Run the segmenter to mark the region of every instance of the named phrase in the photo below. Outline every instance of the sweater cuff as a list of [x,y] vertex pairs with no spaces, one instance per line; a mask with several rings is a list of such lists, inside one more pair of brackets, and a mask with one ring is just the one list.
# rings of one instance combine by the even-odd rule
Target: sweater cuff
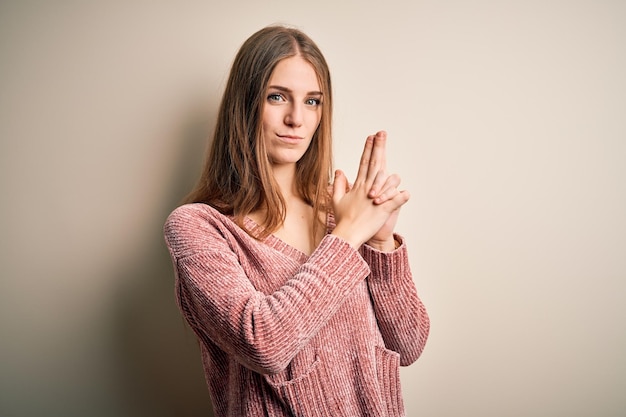
[[362,246],[361,251],[362,257],[369,266],[371,271],[370,279],[392,280],[395,277],[404,277],[410,271],[408,259],[408,254],[404,238],[394,233],[394,239],[400,244],[393,252],[382,252],[366,244]]
[[346,293],[352,290],[356,282],[363,280],[370,274],[370,268],[368,264],[356,250],[345,240],[335,235],[327,234],[322,240],[314,252],[308,260],[311,261],[333,278],[335,285],[342,288],[342,292]]

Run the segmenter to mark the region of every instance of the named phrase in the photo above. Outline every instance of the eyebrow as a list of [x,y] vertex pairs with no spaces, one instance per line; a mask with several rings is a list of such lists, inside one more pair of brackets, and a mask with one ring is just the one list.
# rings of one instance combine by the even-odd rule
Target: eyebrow
[[[271,85],[267,87],[269,88],[267,89],[274,89],[288,93],[292,93],[293,91],[287,87],[275,85]],[[316,95],[323,96],[323,93],[320,91],[312,91],[305,93],[308,95]]]

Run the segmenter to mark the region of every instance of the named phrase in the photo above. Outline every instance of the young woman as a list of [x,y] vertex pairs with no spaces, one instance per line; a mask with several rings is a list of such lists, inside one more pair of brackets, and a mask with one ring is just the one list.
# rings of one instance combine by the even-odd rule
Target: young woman
[[399,176],[385,173],[385,131],[367,137],[356,180],[351,186],[342,172],[336,171],[331,185],[331,81],[326,61],[313,41],[300,31],[284,27],[267,27],[252,35],[237,53],[223,97],[212,144],[200,181],[186,203],[172,212],[165,224],[165,237],[175,267],[177,302],[184,317],[199,339],[206,378],[216,416],[404,416],[404,409],[400,390],[399,367],[413,363],[421,355],[429,330],[429,319],[414,287],[403,238],[393,233],[400,208],[409,198],[408,192],[398,190]]

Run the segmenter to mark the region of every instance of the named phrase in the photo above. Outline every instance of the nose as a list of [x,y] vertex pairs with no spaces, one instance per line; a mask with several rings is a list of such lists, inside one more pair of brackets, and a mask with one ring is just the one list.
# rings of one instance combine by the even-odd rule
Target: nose
[[302,125],[303,121],[303,109],[301,104],[297,103],[292,103],[289,107],[288,111],[286,112],[284,121],[286,125],[293,127],[298,127]]

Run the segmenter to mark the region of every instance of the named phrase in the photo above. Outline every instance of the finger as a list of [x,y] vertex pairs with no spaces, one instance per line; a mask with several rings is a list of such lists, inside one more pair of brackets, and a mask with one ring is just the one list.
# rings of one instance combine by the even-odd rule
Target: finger
[[334,203],[338,203],[343,197],[347,191],[348,185],[347,180],[345,176],[341,170],[336,170],[333,183],[333,191],[332,198]]
[[[379,171],[382,173],[377,176],[368,195],[371,199],[372,198],[378,199],[378,204],[379,204],[389,199],[389,197],[380,199],[392,189],[397,191],[398,185],[400,185],[400,176],[397,174],[392,174],[388,176],[384,175],[384,171]],[[377,185],[377,183],[381,183],[381,185]]]
[[355,184],[359,182],[363,182],[366,180],[368,172],[372,150],[374,142],[374,136],[372,135],[367,137],[362,155],[360,161],[359,167],[356,180],[355,179]]
[[380,195],[373,200],[374,204],[379,205],[384,203],[387,201],[391,200],[397,196],[400,192],[397,188],[390,188]]
[[374,204],[379,205],[384,203],[390,200],[392,200],[401,193],[396,187],[392,187],[387,189],[381,194],[373,200]]
[[384,150],[382,157],[382,161],[381,168],[382,170],[386,170],[386,148],[387,136],[387,132],[385,131],[380,131],[376,133],[380,135],[384,138],[384,145],[385,145],[383,150]]
[[366,182],[373,183],[378,171],[385,169],[386,161],[386,138],[387,136],[385,131],[378,131],[374,138],[373,146],[370,158]]
[[407,190],[402,190],[397,193],[393,198],[386,201],[381,205],[387,205],[390,211],[394,211],[398,209],[407,202],[408,202],[410,198],[410,194]]
[[410,193],[406,190],[403,190],[399,192],[397,196],[393,198],[393,201],[397,202],[399,204],[398,208],[399,207],[403,205],[409,201],[410,197]]
[[368,194],[369,198],[375,198],[381,194],[383,188],[384,188],[388,178],[384,170],[379,170],[375,177],[372,185]]

